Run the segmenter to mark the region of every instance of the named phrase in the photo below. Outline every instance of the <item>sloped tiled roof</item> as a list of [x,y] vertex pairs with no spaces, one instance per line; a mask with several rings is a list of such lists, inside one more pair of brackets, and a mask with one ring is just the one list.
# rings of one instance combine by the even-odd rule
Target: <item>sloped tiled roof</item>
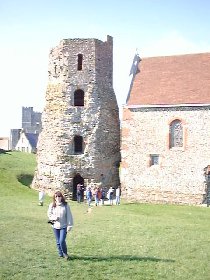
[[210,53],[202,53],[198,54],[191,54],[171,56],[160,57],[142,58],[138,65],[139,72],[135,75],[127,101],[127,106],[138,105],[168,105],[191,104],[210,104]]
[[32,148],[36,148],[39,134],[31,133],[25,133],[26,136],[29,142],[32,147]]

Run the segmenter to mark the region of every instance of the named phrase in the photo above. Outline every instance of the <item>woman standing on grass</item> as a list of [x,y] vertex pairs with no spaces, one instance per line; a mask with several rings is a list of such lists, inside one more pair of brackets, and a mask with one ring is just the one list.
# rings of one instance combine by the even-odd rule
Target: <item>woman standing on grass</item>
[[64,196],[63,195],[60,191],[56,191],[53,197],[53,201],[49,206],[47,215],[48,213],[49,222],[53,224],[52,225],[55,237],[58,250],[59,256],[68,259],[69,257],[67,253],[66,236],[68,231],[69,233],[73,226],[73,219],[70,207],[65,200]]

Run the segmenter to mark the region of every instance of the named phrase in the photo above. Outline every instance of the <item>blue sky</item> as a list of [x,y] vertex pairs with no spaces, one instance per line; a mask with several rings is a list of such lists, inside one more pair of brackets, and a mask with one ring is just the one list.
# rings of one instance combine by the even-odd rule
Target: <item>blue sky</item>
[[206,0],[110,0],[103,1],[97,0],[38,0],[34,1],[22,0],[0,0],[0,59],[1,63],[0,70],[0,94],[1,98],[0,107],[0,136],[9,136],[10,128],[21,128],[21,110],[22,106],[34,107],[34,111],[42,111],[45,103],[45,94],[47,82],[47,73],[49,50],[59,44],[60,40],[68,38],[95,38],[105,41],[107,35],[112,35],[114,43],[114,89],[117,97],[119,108],[125,103],[130,83],[129,73],[133,58],[137,49],[141,58],[152,56],[160,56],[191,53],[210,52],[210,1]]

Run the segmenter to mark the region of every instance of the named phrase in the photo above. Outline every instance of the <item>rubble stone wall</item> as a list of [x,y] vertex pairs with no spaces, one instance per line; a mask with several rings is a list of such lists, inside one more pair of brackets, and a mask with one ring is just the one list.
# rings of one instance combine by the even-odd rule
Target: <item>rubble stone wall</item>
[[[57,189],[62,189],[70,198],[75,190],[75,176],[81,176],[86,186],[90,185],[94,187],[101,185],[106,188],[110,186],[117,186],[119,182],[120,140],[120,128],[118,107],[115,94],[113,88],[113,42],[112,37],[107,36],[107,41],[103,42],[96,39],[63,39],[58,46],[51,50],[49,60],[49,80],[46,93],[45,106],[42,116],[42,131],[39,137],[37,151],[37,167],[32,185],[36,189],[44,188],[48,193],[52,193]],[[84,90],[84,106],[74,106],[74,92],[79,89]],[[82,153],[75,153],[74,146],[74,136],[82,136],[83,142],[83,149]],[[82,54],[83,58],[82,63],[82,70],[78,71],[78,54]]]
[[[125,106],[123,112],[121,157],[122,155],[121,172],[122,196],[128,200],[133,201],[156,203],[191,204],[194,205],[204,203],[206,195],[206,187],[204,173],[204,168],[210,164],[210,152],[209,148],[210,130],[210,106],[184,107],[179,106],[172,108],[129,108]],[[176,119],[181,120],[183,125],[183,147],[169,147],[169,124]],[[150,155],[159,155],[159,164],[155,165],[150,165]]]

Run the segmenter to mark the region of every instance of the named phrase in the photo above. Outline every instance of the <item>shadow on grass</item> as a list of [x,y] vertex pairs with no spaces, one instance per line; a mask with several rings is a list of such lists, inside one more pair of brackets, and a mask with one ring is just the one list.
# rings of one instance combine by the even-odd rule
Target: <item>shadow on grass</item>
[[0,148],[0,154],[5,154],[12,155],[9,153],[7,153],[11,151],[5,150]]
[[131,261],[139,261],[148,262],[146,261],[155,262],[175,262],[175,260],[168,259],[164,259],[153,257],[144,257],[127,255],[115,256],[107,256],[109,257],[103,256],[79,256],[73,255],[69,257],[71,258],[69,259],[74,260],[81,260],[86,261],[84,260],[91,261],[106,261],[110,262],[114,260]]
[[22,184],[30,188],[31,182],[32,184],[33,176],[29,174],[21,174],[17,176],[18,181]]

